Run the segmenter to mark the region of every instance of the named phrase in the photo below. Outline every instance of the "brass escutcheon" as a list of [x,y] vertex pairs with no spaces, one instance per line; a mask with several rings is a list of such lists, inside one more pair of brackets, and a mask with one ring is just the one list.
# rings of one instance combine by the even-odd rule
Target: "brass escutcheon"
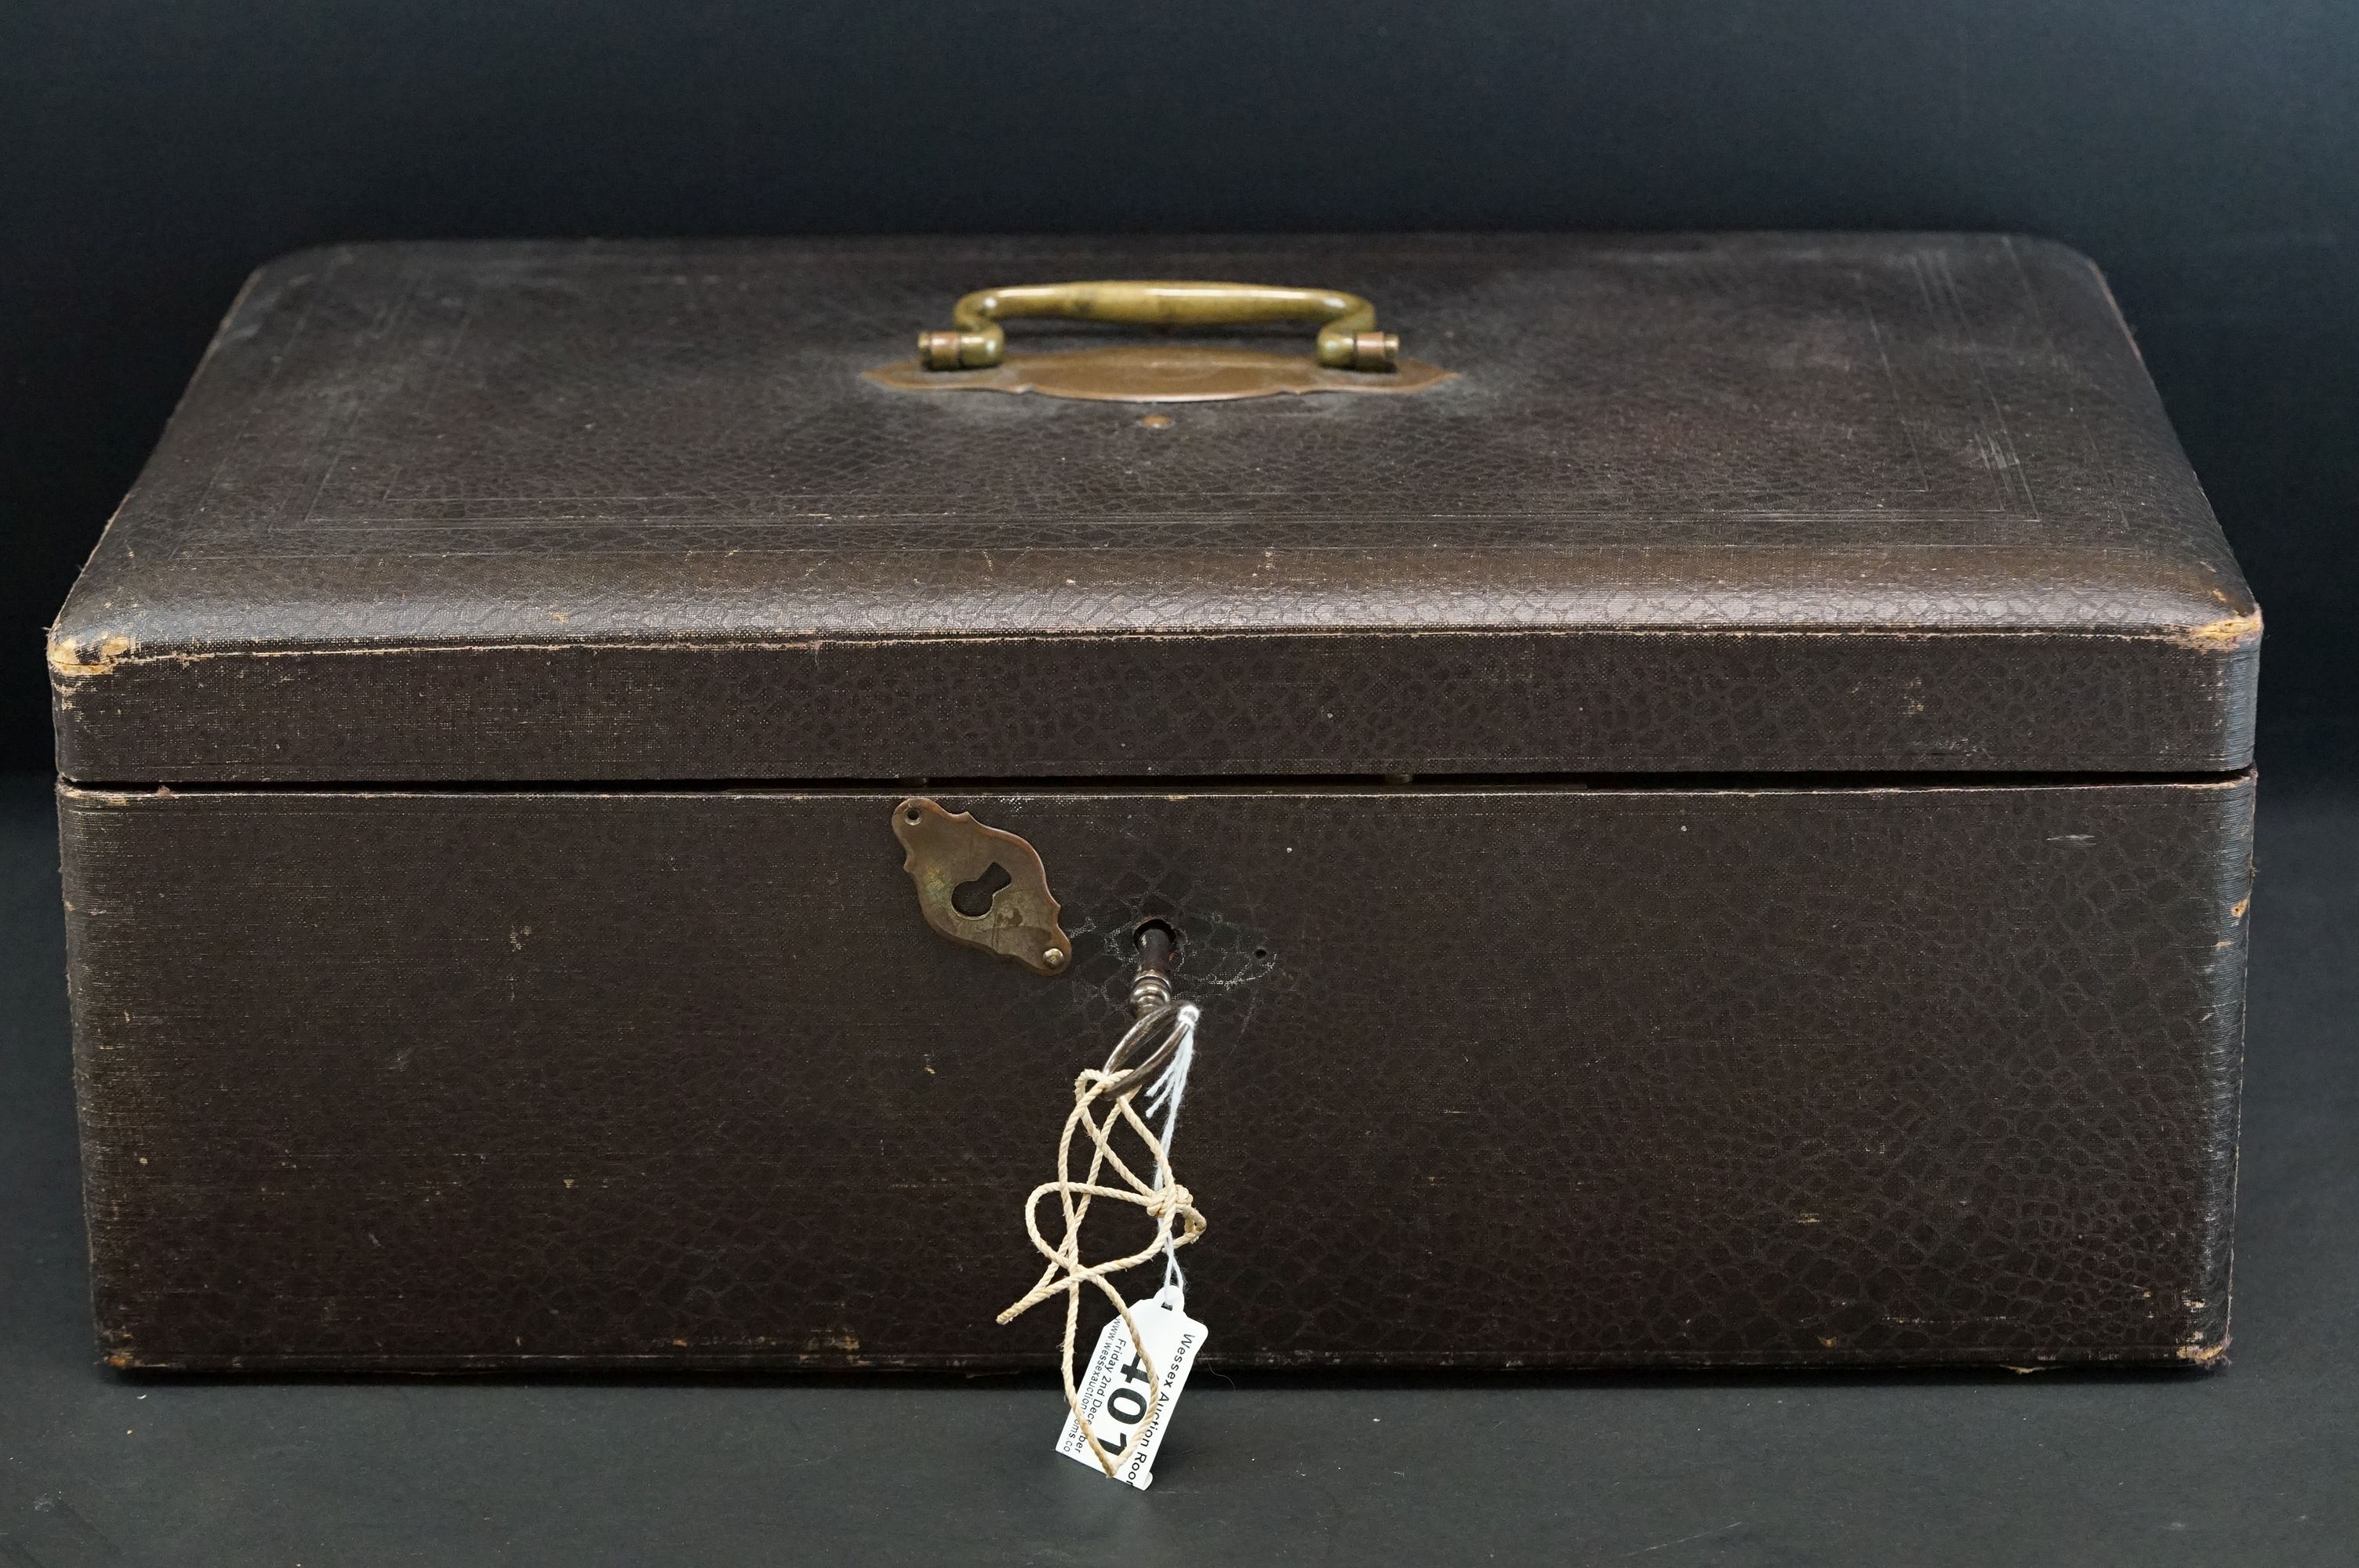
[[[1057,975],[1071,963],[1072,945],[1059,925],[1060,904],[1049,892],[1041,857],[1023,837],[981,824],[969,813],[951,814],[931,799],[912,796],[898,803],[893,810],[892,829],[906,851],[904,868],[914,882],[924,918],[940,934],[954,941],[1012,958],[1042,975]],[[980,913],[970,914],[957,907],[959,892],[972,884],[985,903]],[[1006,875],[1005,883],[993,888],[988,875],[995,866]]]

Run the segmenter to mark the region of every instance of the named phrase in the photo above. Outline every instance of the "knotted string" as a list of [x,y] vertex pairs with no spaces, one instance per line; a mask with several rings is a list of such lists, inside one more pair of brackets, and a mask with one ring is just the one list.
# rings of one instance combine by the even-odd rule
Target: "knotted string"
[[[1033,1245],[1049,1262],[1033,1288],[997,1317],[1003,1325],[1054,1294],[1067,1299],[1060,1368],[1065,1396],[1084,1440],[1108,1476],[1116,1475],[1115,1455],[1102,1446],[1082,1410],[1073,1363],[1082,1292],[1086,1284],[1101,1292],[1118,1313],[1148,1379],[1148,1402],[1136,1430],[1149,1431],[1161,1400],[1162,1376],[1148,1357],[1132,1308],[1107,1277],[1164,1254],[1167,1289],[1184,1287],[1175,1251],[1201,1237],[1207,1223],[1171,1173],[1170,1144],[1192,1054],[1199,1010],[1192,1004],[1166,1002],[1139,1017],[1100,1068],[1083,1070],[1075,1079],[1075,1103],[1060,1137],[1056,1179],[1034,1188],[1025,1205],[1026,1226]],[[1094,1265],[1082,1260],[1080,1230],[1093,1200],[1100,1198],[1140,1206],[1158,1227],[1152,1242],[1137,1252]],[[1126,1125],[1152,1154],[1154,1181],[1144,1182],[1111,1144],[1114,1131]],[[1142,1086],[1140,1072],[1122,1067],[1138,1044],[1168,1026],[1168,1032],[1149,1059],[1167,1057],[1153,1084]],[[1064,1222],[1063,1238],[1051,1245],[1037,1223],[1039,1201],[1050,1193],[1058,1195]],[[1085,1132],[1093,1147],[1087,1172],[1078,1183],[1070,1176],[1075,1132]],[[1135,1108],[1144,1087],[1150,1114],[1160,1111],[1164,1127],[1159,1137]],[[1116,1187],[1099,1180],[1109,1169],[1124,1184]],[[1101,1116],[1094,1108],[1108,1098],[1111,1106]]]

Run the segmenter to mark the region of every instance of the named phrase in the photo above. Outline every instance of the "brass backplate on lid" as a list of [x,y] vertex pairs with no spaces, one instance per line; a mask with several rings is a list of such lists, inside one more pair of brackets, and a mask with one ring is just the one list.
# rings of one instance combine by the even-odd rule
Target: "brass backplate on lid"
[[937,932],[951,940],[1012,958],[1042,975],[1059,974],[1071,963],[1072,946],[1058,924],[1060,905],[1049,891],[1043,862],[1032,845],[1017,835],[980,824],[970,813],[951,814],[930,799],[911,796],[893,808],[893,831],[906,850],[904,868],[914,882],[924,918]]
[[1008,354],[1001,362],[983,368],[930,372],[911,358],[864,373],[871,383],[897,391],[925,393],[976,391],[1094,401],[1170,403],[1223,401],[1285,395],[1344,394],[1401,395],[1420,392],[1454,378],[1455,373],[1416,360],[1402,360],[1391,373],[1379,374],[1329,368],[1309,355],[1205,345],[1111,346],[1050,353]]

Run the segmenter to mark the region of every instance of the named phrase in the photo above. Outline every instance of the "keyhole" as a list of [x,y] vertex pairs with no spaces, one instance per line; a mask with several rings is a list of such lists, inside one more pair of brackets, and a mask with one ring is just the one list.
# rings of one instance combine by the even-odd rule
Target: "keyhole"
[[951,897],[951,906],[960,914],[969,918],[980,918],[988,914],[997,892],[1010,884],[1013,876],[1003,866],[995,860],[982,875],[953,889]]

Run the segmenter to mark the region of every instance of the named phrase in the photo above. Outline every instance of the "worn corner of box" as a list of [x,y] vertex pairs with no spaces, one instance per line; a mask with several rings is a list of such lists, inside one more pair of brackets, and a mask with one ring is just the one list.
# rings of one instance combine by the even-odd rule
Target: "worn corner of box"
[[47,643],[47,663],[54,683],[75,682],[109,676],[138,651],[136,639],[123,632],[95,630],[82,632],[68,630],[61,622],[50,628]]
[[2262,613],[2257,606],[2180,630],[2177,638],[2200,650],[2239,651],[2257,643],[2262,638],[2264,628]]
[[168,787],[159,785],[150,789],[134,790],[93,787],[79,782],[69,773],[61,772],[55,784],[55,795],[60,806],[72,810],[128,806],[136,798],[168,797],[173,792]]
[[102,1364],[117,1372],[136,1372],[162,1369],[168,1365],[140,1348],[129,1329],[105,1322],[103,1318],[94,1326],[94,1338]]
[[2199,1340],[2180,1346],[2175,1353],[2181,1363],[2194,1368],[2210,1371],[2223,1370],[2228,1364],[2229,1338],[2223,1335],[2215,1340]]

